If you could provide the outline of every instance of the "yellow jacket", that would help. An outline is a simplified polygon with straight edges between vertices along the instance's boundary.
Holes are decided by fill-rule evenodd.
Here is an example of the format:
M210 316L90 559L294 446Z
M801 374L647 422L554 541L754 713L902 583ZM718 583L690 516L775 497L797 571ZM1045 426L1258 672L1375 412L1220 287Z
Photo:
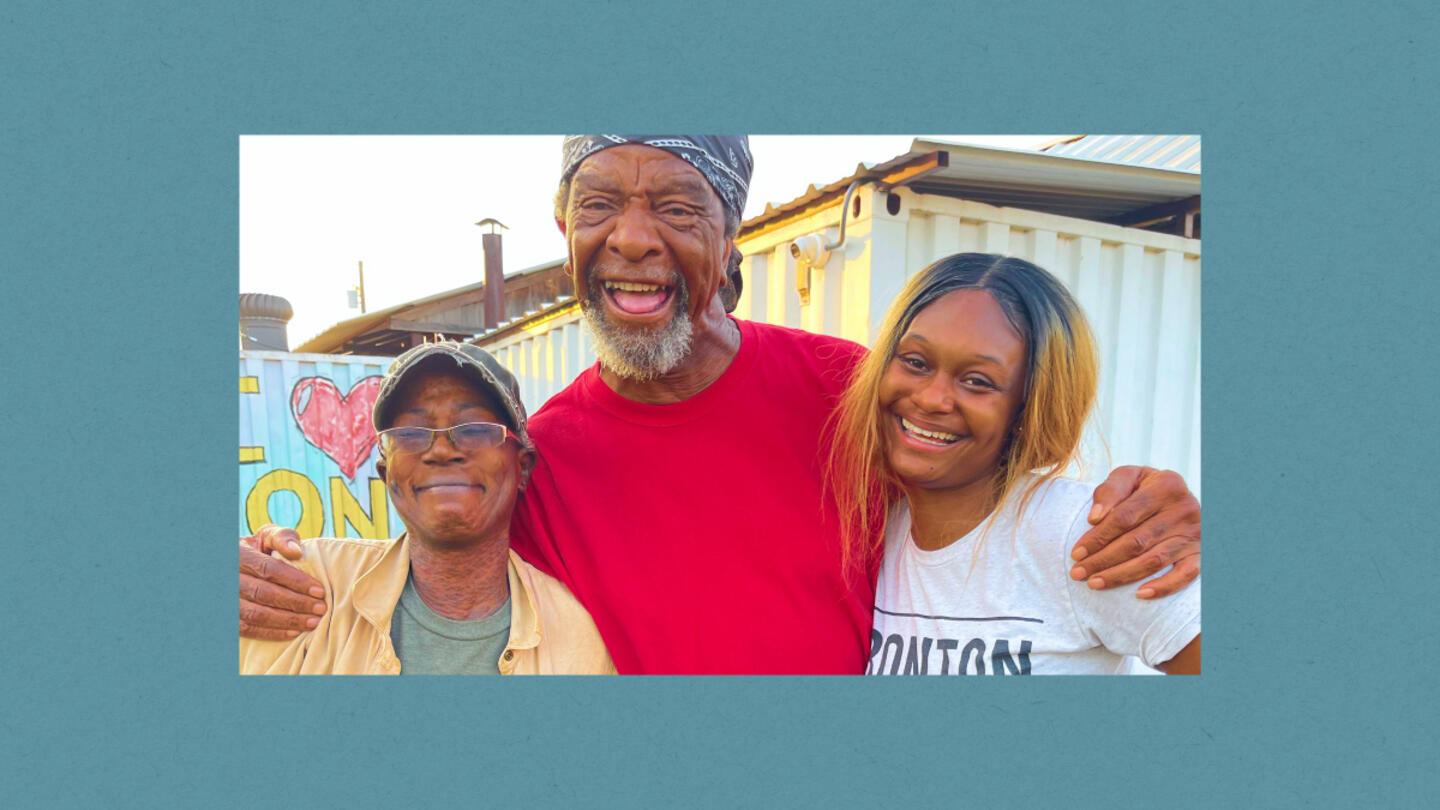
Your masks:
M390 638L391 619L409 573L410 565L406 535L396 540L316 538L302 542L303 558L295 565L323 583L328 609L316 628L286 641L239 639L239 667L241 674L400 674L401 668ZM513 551L509 551L508 576L511 599L511 628L508 643L498 663L501 674L615 674L615 669L590 615L562 583L529 565Z

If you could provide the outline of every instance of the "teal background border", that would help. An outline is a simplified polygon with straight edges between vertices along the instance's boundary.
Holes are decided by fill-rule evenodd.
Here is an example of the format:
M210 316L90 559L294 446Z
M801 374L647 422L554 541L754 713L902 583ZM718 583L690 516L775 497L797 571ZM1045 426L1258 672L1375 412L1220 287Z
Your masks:
M4 460L0 470L7 520L2 797L13 807L491 804L758 806L953 804L1280 806L1419 805L1434 798L1437 686L1431 586L1438 572L1424 515L1434 513L1436 337L1437 7L1400 1L1336 10L1328 3L1160 5L1140 2L920 3L732 3L695 7L656 3L45 3L11 0L0 13L3 168L0 199ZM234 381L238 135L245 133L522 133L613 128L759 132L1200 132L1205 138L1204 432L1208 588L1206 674L1198 679L1062 679L664 678L535 680L239 679L234 673Z

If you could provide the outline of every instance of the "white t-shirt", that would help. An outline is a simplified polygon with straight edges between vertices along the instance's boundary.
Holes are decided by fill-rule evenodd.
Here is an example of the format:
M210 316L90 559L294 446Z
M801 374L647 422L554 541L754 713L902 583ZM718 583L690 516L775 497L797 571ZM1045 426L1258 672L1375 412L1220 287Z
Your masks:
M984 523L957 541L937 551L924 551L914 544L908 507L902 502L887 524L885 554L877 587L874 627L867 674L1130 674L1142 671L1136 659L1151 667L1169 660L1201 632L1199 580L1175 596L1148 601L1133 596L1141 583L1097 592L1069 578L1071 547L1087 529L1092 486L1058 478L1031 496L1017 530L1018 493L1007 500L992 523Z

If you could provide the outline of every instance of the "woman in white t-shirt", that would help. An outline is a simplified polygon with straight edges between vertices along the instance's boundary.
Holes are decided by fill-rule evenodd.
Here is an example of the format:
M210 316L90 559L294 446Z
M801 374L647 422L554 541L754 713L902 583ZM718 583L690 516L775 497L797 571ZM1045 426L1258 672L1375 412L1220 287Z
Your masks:
M1167 599L1137 599L1138 584L1099 592L1067 578L1070 548L1089 527L1090 487L1058 476L1073 461L1097 391L1098 365L1094 338L1079 306L1060 282L1028 261L995 255L964 252L935 262L910 281L888 313L878 341L843 398L830 470L846 525L845 564L868 566L883 549L868 672L876 674L1099 674L1142 672L1141 663L1173 674L1198 674L1200 661L1200 582ZM885 522L883 545L876 529Z

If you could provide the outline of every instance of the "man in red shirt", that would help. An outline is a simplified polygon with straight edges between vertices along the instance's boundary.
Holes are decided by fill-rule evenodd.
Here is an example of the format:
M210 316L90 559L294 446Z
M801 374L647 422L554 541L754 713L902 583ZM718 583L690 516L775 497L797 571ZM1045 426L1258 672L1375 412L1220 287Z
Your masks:
M620 673L861 673L869 651L874 576L842 574L835 507L823 494L821 467L829 415L864 349L849 341L730 318L740 281L734 244L751 170L747 138L724 136L616 136L567 137L555 218L568 243L568 265L600 361L538 411L529 425L539 457L529 489L517 507L511 543L527 560L564 581L592 614ZM1175 562L1172 571L1150 585L1157 597L1176 591L1198 575L1199 507L1176 474L1122 467L1096 493L1097 513L1106 519L1079 543L1089 555L1071 576L1101 576L1104 588L1132 582ZM257 552L241 551L241 635L283 637L315 615L307 577Z

